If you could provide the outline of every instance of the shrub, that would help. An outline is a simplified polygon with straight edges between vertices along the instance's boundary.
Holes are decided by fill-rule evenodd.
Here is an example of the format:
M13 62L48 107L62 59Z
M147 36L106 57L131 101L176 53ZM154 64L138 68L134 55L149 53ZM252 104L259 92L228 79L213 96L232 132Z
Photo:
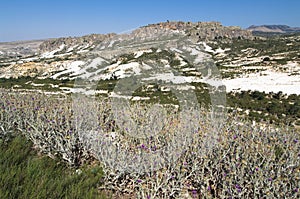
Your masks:
M216 129L215 121L211 116L210 109L193 110L184 118L179 117L180 110L173 107L166 107L165 118L157 121L154 126L147 123L147 119L163 113L158 108L147 115L146 110L150 109L150 104L133 103L131 108L121 114L130 116L142 132L155 135L144 138L131 137L126 131L131 125L118 126L113 116L110 100L101 98L96 105L84 97L76 103L80 109L76 116L86 118L74 126L74 109L71 105L72 100L66 95L56 95L48 96L44 94L13 92L1 90L0 97L0 126L2 138L6 132L19 131L33 142L33 146L45 154L54 158L59 157L73 167L80 168L88 163L91 158L97 158L103 166L104 175L99 190L111 190L116 194L129 194L133 197L142 198L183 198L185 194L197 198L262 198L266 197L275 198L299 198L299 145L300 133L296 129L278 128L269 124L262 124L254 125L238 115L230 115L225 122ZM134 155L142 154L146 157L152 154L156 154L167 157L164 149L169 149L183 143L186 147L177 160L166 162L155 169L142 172L130 170L131 163L138 169L144 166L133 160ZM16 144L9 144L15 151L23 149L25 156L18 152L12 159L11 165L27 164L26 157L30 154L30 150L18 142L24 140L16 139ZM12 168L8 176L14 176L13 180L7 185L14 186L16 197L24 192L22 187L17 186L24 177L19 168ZM95 171L91 171L87 179L81 187L101 181L90 177ZM59 187L70 187L72 177L60 181ZM50 162L48 168L53 168L51 176L63 169ZM128 152L123 154L109 152L107 147L113 146L116 150ZM13 151L6 150L7 152L0 153L5 161ZM90 122L94 118L100 123L96 130ZM27 167L35 175L35 171L41 171L35 165ZM49 181L48 189L55 193L56 186L51 186ZM154 133L157 126L163 127L159 134ZM56 197L64 197L62 190L58 190ZM123 164L124 168L112 167L119 162ZM46 196L49 192L41 186L42 194ZM185 141L184 134L193 136ZM176 137L179 132L186 132L180 137ZM1 190L4 197L8 194L5 190ZM74 182L82 182L75 177ZM250 98L249 93L242 94ZM147 167L153 164L148 161ZM8 163L2 161L1 166ZM196 124L196 128L191 124Z

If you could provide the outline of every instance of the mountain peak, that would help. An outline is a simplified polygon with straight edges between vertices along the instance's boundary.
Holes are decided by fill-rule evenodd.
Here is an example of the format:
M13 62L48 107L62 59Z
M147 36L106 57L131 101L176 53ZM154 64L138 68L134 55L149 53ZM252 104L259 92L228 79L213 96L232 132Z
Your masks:
M255 33L276 33L283 34L296 33L300 32L300 27L291 27L287 25L261 25L257 26L255 25L252 25L246 29L249 30Z

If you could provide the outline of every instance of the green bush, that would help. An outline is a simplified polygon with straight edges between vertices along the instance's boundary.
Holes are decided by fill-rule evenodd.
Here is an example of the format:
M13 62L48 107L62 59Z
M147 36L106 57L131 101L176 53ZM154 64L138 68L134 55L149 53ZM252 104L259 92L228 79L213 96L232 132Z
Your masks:
M101 168L97 166L89 168L81 168L82 173L80 174L73 169L67 167L58 161L49 158L44 156L38 156L34 150L32 144L23 137L19 135L6 143L2 143L0 147L0 168L1 172L0 177L0 198L15 198L13 199L22 198L54 198L52 199L61 198L106 198L103 194L98 193L97 187L103 174Z

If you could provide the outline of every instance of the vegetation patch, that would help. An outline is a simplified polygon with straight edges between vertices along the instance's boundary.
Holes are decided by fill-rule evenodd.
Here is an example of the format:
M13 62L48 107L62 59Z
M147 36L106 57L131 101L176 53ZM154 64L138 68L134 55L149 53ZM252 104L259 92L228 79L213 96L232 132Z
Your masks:
M103 173L101 167L97 166L89 166L87 165L76 170L68 167L63 163L45 156L38 155L38 152L33 148L33 144L21 135L15 135L9 140L5 141L0 137L0 168L1 172L0 177L0 198L54 198L106 198L105 195L100 193L97 188L100 184Z

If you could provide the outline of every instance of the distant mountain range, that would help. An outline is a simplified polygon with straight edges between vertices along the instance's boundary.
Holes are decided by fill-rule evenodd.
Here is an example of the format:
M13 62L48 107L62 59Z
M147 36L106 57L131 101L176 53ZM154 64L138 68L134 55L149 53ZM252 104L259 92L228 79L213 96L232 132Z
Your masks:
M247 28L247 30L249 30L253 32L254 33L263 33L280 34L285 34L300 33L300 27L292 27L285 25L263 25L257 26L253 25Z

